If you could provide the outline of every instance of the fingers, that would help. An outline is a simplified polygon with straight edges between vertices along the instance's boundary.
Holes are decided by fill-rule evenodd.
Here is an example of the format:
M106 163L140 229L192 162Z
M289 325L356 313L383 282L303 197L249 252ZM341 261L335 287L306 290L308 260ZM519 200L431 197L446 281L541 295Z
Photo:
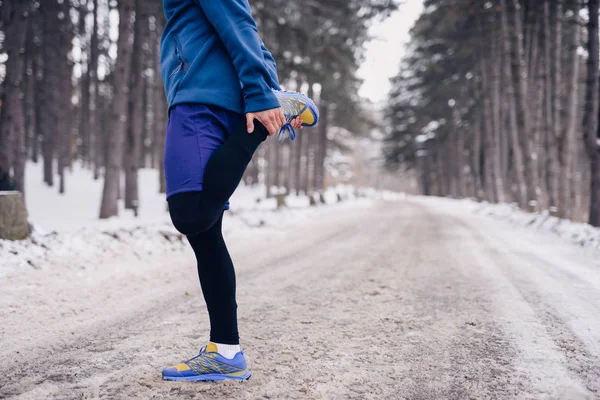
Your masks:
M296 117L291 123L292 127L295 129L301 129L303 128L302 124L303 122L301 118L300 117Z
M247 113L247 124L250 133L250 126L252 123L252 131L254 130L253 123L249 118L258 119L265 127L269 133L269 135L273 135L279 132L281 128L286 122L284 115L281 108L274 109L268 110L252 113Z
M283 113L280 108L279 109L275 109L270 111L269 116L269 121L272 126L274 130L272 134L276 134L286 122Z
M278 109L277 110L277 114L278 120L280 124L279 126L281 127L286 124L286 120L284 115L281 109L282 108Z
M272 116L267 116L260 119L259 119L262 124L264 125L267 130L269 134L269 136L271 136L277 133L278 129L275 122L274 121Z
M247 115L246 113L247 125L247 132L250 134L254 132L254 118L255 118L254 114L250 113L248 113Z
M248 134L254 132L255 128L254 123L254 119L256 119L267 129L269 136L273 136L279 132L282 126L286 124L285 117L281 109L274 109L253 113L246 113ZM303 128L302 124L303 122L301 118L297 117L290 122L290 125L295 129L301 129Z
M268 129L271 135L278 133L281 128L285 123L285 119L280 108L275 110L271 110L267 115L269 127Z
M279 124L278 120L274 117L273 121L271 123L271 129L272 127L271 135L275 135L276 134L280 131L281 127Z

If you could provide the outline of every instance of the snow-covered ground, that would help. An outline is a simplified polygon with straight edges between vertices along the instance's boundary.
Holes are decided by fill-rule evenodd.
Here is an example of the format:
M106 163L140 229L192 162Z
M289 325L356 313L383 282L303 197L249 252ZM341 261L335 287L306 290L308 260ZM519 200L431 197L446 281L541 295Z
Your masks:
M236 265L241 336L253 376L248 383L210 385L162 382L160 369L193 355L207 341L208 320L199 287L194 257L182 237L170 225L162 196L154 193L156 174L145 170L140 219L127 215L108 221L95 220L99 200L82 207L75 197L95 199L100 187L85 186L78 192L73 178L64 199L46 188L33 188L27 197L33 223L40 228L25 242L0 241L0 398L35 399L117 398L252 399L414 399L600 399L600 266L594 229L498 206L445 199L403 196L363 189L357 199L351 187L328 191L328 205L310 208L306 198L288 198L289 207L276 212L274 200L262 200L263 189L239 188L225 222L226 239ZM38 189L46 201L31 198ZM337 190L346 200L337 203ZM61 206L65 200L77 211ZM75 171L86 181L86 171Z
M57 265L68 265L74 268L83 268L92 264L100 264L130 257L134 260L145 260L156 255L187 251L187 245L182 236L173 228L168 215L165 196L158 191L158 174L157 170L143 169L139 173L140 203L139 214L136 218L131 210L125 210L121 202L119 217L103 220L98 219L103 180L93 180L91 171L77 164L67 175L67 190L65 195L58 194L57 188L42 184L42 164L28 163L27 168L26 200L34 233L28 240L17 242L0 240L0 277L17 268L45 269ZM275 199L264 199L264 186L246 187L241 185L232 198L232 208L224 222L225 235L232 238L250 235L254 232L294 225L328 212L329 207L372 207L375 201L404 199L404 195L367 189L357 190L347 185L329 189L325 196L327 207L309 207L309 197L291 195L286 198L287 207L277 211ZM440 208L499 220L541 235L556 235L575 245L600 250L600 229L551 216L544 212L535 214L525 212L510 204L479 203L475 201L416 196L411 198ZM338 195L342 196L344 202L338 203Z
M142 261L164 254L187 251L187 244L182 237L172 226L167 212L165 195L158 192L158 174L157 170L143 169L139 175L140 199L139 214L136 218L131 210L125 210L121 204L119 217L103 220L98 219L103 180L93 181L92 172L77 165L67 176L67 191L61 196L55 188L42 184L41 165L29 163L27 167L26 200L30 222L34 227L34 233L26 240L17 242L0 240L0 277L17 268L47 269L59 266L74 269L85 269L91 266L127 260ZM224 230L228 239L251 235L257 230L265 230L297 224L308 218L318 218L331 207L370 207L375 199L399 197L391 193L383 193L370 190L362 190L359 197L353 188L342 186L330 189L325 193L326 206L309 207L309 197L291 195L286 198L287 207L277 210L276 200L264 198L265 188L261 186L249 187L241 186L232 196L231 209L224 221ZM338 194L345 200L338 203Z
M149 223L168 222L167 204L164 194L159 193L159 178L157 170L141 169L139 173L140 204L138 217L135 217L131 210L125 210L121 201L120 204L119 217L106 221L98 221L100 207L103 179L93 180L93 172L76 164L66 177L66 194L58 195L57 186L49 187L42 183L42 166L28 162L26 172L26 199L30 220L39 232L46 233L54 231L63 233L81 229L91 225L108 229ZM235 193L232 199L232 211L249 210L273 210L276 200L262 201L259 205L256 200L264 200L265 187L247 187L241 186ZM308 198L293 198L288 199L291 207L304 207L308 205ZM327 201L332 201L333 191L327 195Z
M542 237L557 236L564 241L580 247L587 248L594 252L600 252L600 229L584 223L575 222L550 215L547 211L532 213L521 210L514 204L493 204L485 202L477 202L469 199L459 200L445 198L416 196L412 198L443 209L464 212L504 222L520 230L526 230L532 233L538 234Z
M160 369L193 355L207 341L208 320L199 287L193 254L182 243L161 239L157 230L150 239L156 246L123 245L131 234L115 230L88 236L100 248L108 246L112 256L100 257L101 263L70 264L68 257L39 269L23 266L0 278L0 398L35 399L125 398L130 399L258 399L570 399L597 399L600 390L600 262L597 256L552 234L516 226L474 213L471 203L409 197L399 201L375 200L347 201L338 205L281 212L269 211L267 224L255 229L238 220L240 215L259 216L258 210L229 216L233 226L226 236L236 267L241 337L253 377L244 384L201 384L162 382Z
M525 227L534 231L551 233L560 237L565 240L578 246L600 250L600 228L596 228L587 224L575 222L550 215L547 211L536 213L529 213L519 209L515 204L491 204L483 203L471 205L474 213L491 217L495 219L507 221L516 226Z

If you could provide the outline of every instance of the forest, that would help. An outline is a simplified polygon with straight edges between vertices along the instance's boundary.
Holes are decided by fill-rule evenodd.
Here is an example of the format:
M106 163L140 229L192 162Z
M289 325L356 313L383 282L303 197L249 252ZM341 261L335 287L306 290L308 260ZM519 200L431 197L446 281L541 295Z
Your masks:
M43 182L61 193L68 191L68 169L78 162L93 172L91 179L104 179L100 218L108 218L119 214L118 202L124 200L125 208L137 212L139 205L138 171L142 168L158 168L163 191L162 161L167 117L167 107L159 70L159 47L164 18L161 0L2 0L0 4L0 72L1 84L0 137L0 189L25 190L25 167L29 160L43 168ZM253 14L264 42L277 60L280 83L287 89L301 91L318 100L322 120L316 128L310 128L293 143L271 141L261 149L246 174L245 183L265 182L269 197L273 190L308 194L318 199L325 185L326 155L329 149L345 145L337 133L363 135L375 124L362 109L358 91L361 81L355 76L364 56L362 47L368 39L368 29L371 24L387 16L399 6L394 0L334 0L298 3L281 0L251 1Z
M408 52L393 83L386 111L386 160L390 168L415 171L423 194L461 198L468 197L491 202L510 202L526 210L543 212L600 226L600 152L598 62L599 51L598 30L598 0L425 0L423 12L412 29Z
M256 155L243 180L248 184L264 183L269 197L276 193L300 193L318 199L328 182L332 151L345 148L348 137L370 136L373 131L383 132L382 160L401 179L414 175L422 194L519 205L523 210L543 212L600 227L600 165L598 0L425 0L423 11L413 26L406 51L381 114L358 95L362 82L357 76L369 37L369 28L402 7L402 0L331 0L301 4L282 0L250 1L261 36L277 61L280 81L286 89L301 91L316 99L321 113L321 123L298 137L295 143L270 141ZM43 169L44 183L63 193L68 190L68 170L77 162L92 172L90 179L102 179L104 183L99 217L105 219L119 214L119 201L136 214L139 204L138 171L144 167L161 171L160 180L163 191L162 157L168 114L158 67L160 38L164 19L161 0L5 0L0 3L0 188L24 191L25 167L29 161Z

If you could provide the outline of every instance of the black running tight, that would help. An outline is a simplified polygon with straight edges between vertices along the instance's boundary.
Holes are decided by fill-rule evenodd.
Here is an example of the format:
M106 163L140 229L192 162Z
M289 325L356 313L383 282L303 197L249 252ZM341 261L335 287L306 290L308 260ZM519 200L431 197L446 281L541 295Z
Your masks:
M226 203L239 184L246 168L257 148L267 138L267 130L255 119L255 132L249 135L244 129L239 132L231 132L224 144L215 151L208 162L204 173L203 190L176 194L168 198L169 210L173 224L179 231L187 236L196 256L200 282L208 310L211 326L210 341L225 344L239 344L239 338L237 322L236 283L234 267L222 235L222 224L223 212Z

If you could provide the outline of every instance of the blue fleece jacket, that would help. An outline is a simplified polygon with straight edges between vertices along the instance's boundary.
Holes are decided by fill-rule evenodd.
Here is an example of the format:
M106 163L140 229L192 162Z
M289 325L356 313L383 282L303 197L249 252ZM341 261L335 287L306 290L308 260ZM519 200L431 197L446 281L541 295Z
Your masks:
M161 40L161 73L167 97L169 108L180 103L199 103L207 105L215 105L239 113L255 112L280 107L279 103L271 88L279 89L276 65L271 53L266 49L258 34L256 24L252 17L248 0L162 0L166 21Z

